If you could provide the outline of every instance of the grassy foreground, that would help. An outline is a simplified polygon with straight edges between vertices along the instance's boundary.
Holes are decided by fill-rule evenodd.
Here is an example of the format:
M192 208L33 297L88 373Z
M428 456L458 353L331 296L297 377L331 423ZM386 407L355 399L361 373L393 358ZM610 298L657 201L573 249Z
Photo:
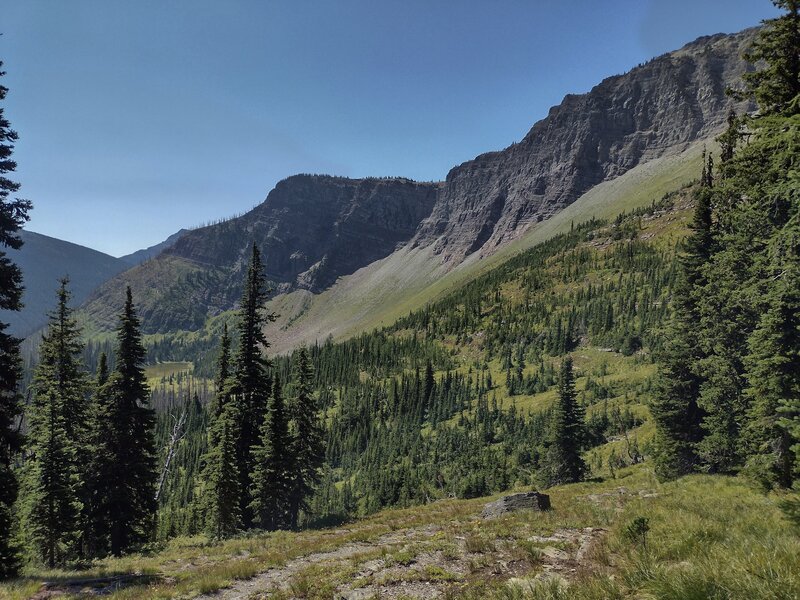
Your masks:
M49 581L51 592L65 592L65 598L90 590L68 585L69 580L140 574L109 595L114 598L189 598L238 585L227 597L329 598L358 589L377 598L425 597L511 599L534 598L664 598L676 599L771 598L800 598L800 499L797 494L762 494L737 477L692 476L673 483L659 484L645 464L619 471L616 478L549 489L554 510L545 513L521 512L493 520L484 520L478 515L487 499L438 501L421 507L387 511L338 529L257 535L216 544L202 538L179 538L153 553L99 561L80 571L33 571L20 580L0 585L0 598L18 599L35 597ZM631 526L639 516L648 519L646 533ZM272 575L243 583L266 570Z

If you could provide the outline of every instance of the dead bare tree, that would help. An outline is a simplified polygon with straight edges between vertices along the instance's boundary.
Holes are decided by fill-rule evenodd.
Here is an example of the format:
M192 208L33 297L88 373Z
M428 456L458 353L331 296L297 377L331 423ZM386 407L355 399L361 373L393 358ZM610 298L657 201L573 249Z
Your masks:
M625 440L626 453L633 464L637 464L642 462L642 458L638 451L634 453L628 434L628 428L623 422L620 414L618 411L613 413L616 422L618 427L622 432Z
M161 472L157 489L154 500L158 501L162 491L169 469L170 465L175 453L178 444L185 435L184 427L187 416L187 411L183 409L177 419L173 413L172 416L174 423L170 439L167 445L167 449L165 462Z

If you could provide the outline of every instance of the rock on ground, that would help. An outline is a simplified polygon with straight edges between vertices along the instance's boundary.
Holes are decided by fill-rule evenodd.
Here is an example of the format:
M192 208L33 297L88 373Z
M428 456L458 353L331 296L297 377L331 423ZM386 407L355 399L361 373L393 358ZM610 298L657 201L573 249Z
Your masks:
M485 519L495 518L508 513L520 510L534 510L538 511L547 510L551 508L549 495L534 491L532 492L521 493L505 496L496 501L486 504L481 516Z

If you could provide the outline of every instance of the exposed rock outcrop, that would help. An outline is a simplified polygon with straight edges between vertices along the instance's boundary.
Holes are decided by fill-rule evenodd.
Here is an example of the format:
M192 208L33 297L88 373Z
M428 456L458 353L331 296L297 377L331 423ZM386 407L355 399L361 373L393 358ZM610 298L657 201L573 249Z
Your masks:
M486 504L482 512L482 518L487 519L496 518L505 514L521 510L531 510L540 511L549 510L551 507L549 495L533 491L531 492L519 493L505 496L496 501L492 502Z
M337 279L389 254L412 237L421 221L429 215L435 202L438 184L416 182L401 178L384 178L350 179L341 177L298 175L279 182L263 203L241 217L187 233L164 253L201 264L224 265L240 271L249 257L249 245L255 240L262 252L268 279L284 288L299 288L320 292Z
M498 152L487 153L450 170L431 216L421 226L413 242L424 247L433 244L444 262L457 263L474 251L489 253L499 244L519 236L530 225L547 218L575 200L593 186L619 175L640 163L677 151L720 130L731 107L740 111L753 109L748 103L734 103L724 91L736 83L748 66L740 56L757 31L752 29L733 35L717 35L700 38L678 51L661 56L622 75L608 78L584 95L569 95L542 120L535 124L522 141Z

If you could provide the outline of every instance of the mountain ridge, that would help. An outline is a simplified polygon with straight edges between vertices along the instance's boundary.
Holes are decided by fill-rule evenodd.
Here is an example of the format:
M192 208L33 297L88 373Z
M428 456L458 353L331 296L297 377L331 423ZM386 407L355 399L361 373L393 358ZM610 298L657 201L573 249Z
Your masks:
M131 266L135 266L158 255L159 253L175 244L181 237L191 230L183 228L169 236L163 241L148 247L143 248L126 255L121 256L118 258Z
M709 140L721 129L730 109L749 110L750 104L734 103L724 92L750 67L739 57L757 30L750 29L731 35L704 36L674 52L659 56L622 75L608 77L586 94L569 95L531 128L522 141L502 150L485 153L452 169L443 182L420 183L407 179L351 179L333 176L297 175L281 180L262 203L241 217L189 232L157 257L98 288L84 306L85 313L101 329L109 327L109 318L123 303L119 290L130 284L141 304L145 332L154 333L201 328L206 319L236 307L247 248L255 240L265 257L267 274L279 297L299 292L320 295L345 277L401 251L430 249L430 260L441 265L446 273L473 256L488 257L556 214L597 185L614 179L640 165L662 157L680 154L700 141ZM434 264L417 268L422 279L440 271ZM157 279L156 272L168 274L168 279Z
M452 169L447 175L440 200L412 243L420 246L432 245L445 263L457 263L476 250L485 255L495 247L518 237L525 229L552 216L595 185L621 175L634 166L673 151L686 149L691 143L721 129L730 109L753 110L751 103L731 101L724 92L750 67L740 58L741 52L751 41L758 28L729 35L704 36L672 52L654 58L624 74L608 77L585 94L569 94L530 129L521 141L502 150L485 153Z
M20 230L20 236L24 244L19 250L7 249L7 253L20 268L23 274L24 291L22 300L24 305L21 311L0 311L0 320L9 323L9 332L23 338L45 325L47 312L55 306L56 298L55 293L60 277L69 276L72 295L71 306L77 306L84 302L98 285L130 267L123 260L84 246L28 230Z

